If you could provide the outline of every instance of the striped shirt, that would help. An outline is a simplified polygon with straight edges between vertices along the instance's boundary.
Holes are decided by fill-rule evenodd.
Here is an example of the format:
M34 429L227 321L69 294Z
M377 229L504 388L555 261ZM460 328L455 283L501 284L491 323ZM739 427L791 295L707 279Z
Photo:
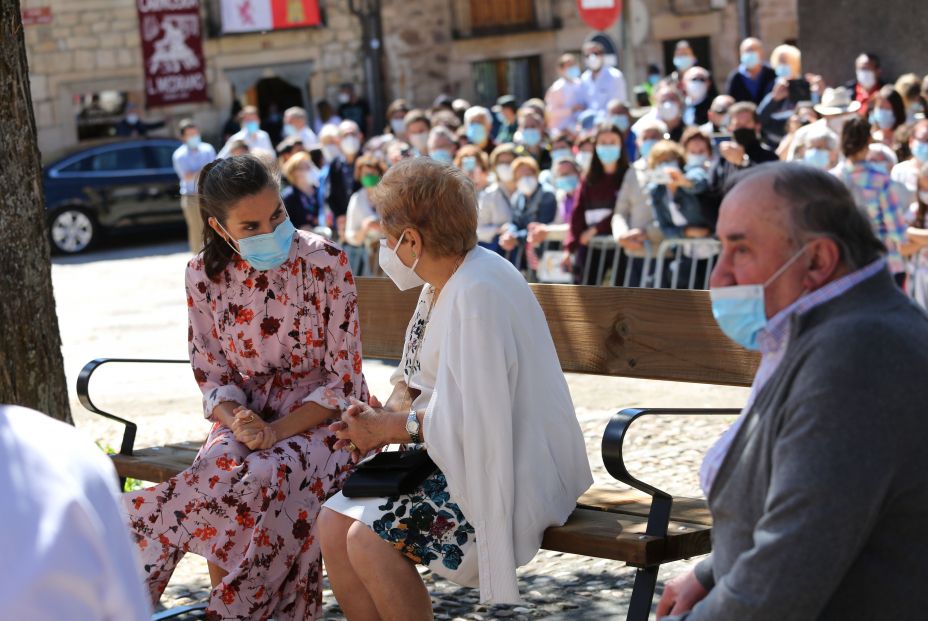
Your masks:
M758 334L758 343L762 357L746 404L737 420L723 434L707 452L700 469L700 481L704 494L708 496L713 482L738 430L759 393L776 371L788 348L790 341L790 319L794 316L800 316L819 306L840 296L859 284L886 269L888 260L880 258L865 267L844 276L800 298L795 302L775 315Z

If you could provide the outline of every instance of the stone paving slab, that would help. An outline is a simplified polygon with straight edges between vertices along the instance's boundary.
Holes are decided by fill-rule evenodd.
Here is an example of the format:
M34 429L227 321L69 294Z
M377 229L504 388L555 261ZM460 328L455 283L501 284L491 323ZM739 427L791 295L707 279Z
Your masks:
M122 428L82 410L72 390L82 364L98 356L186 358L186 312L183 288L183 271L187 257L180 242L147 247L147 252L136 249L111 250L77 259L55 260L53 276L75 423L92 440L117 448ZM477 591L458 586L422 570L434 602L436 619L527 619L570 620L625 617L635 570L611 561L544 551L518 572L525 603L520 606L490 607L479 605ZM116 413L125 413L139 422L138 447L205 438L209 426L199 413L199 395L188 369L183 365L127 369L102 369L93 387L98 405ZM611 484L600 457L601 436L609 417L622 407L739 407L747 397L747 389L570 374L568 378L597 485ZM678 496L699 496L698 467L704 452L732 420L727 417L646 417L635 423L626 448L632 474ZM189 554L179 566L160 603L164 608L205 600L210 588L204 560ZM382 361L365 361L365 374L374 394L387 394L392 367ZM671 563L662 567L659 584L691 567L695 560ZM324 594L325 619L343 618L327 584Z

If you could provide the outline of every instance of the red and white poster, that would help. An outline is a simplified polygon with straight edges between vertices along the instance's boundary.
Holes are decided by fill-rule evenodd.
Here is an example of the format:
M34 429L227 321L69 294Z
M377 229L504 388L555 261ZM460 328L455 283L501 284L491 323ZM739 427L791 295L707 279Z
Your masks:
M614 24L621 14L622 6L621 0L577 0L578 9L581 19L588 25L595 30L604 31Z
M152 107L208 101L204 58L202 48L202 32L199 0L137 0L145 78L146 106Z
M318 0L221 0L222 14L222 29L224 33L240 33L268 31L292 28L301 28L321 25L321 21Z

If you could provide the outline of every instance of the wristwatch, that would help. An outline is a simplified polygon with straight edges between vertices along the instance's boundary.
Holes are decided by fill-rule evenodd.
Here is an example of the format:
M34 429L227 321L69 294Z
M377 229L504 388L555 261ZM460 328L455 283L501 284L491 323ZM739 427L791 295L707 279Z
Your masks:
M416 444L421 443L422 440L420 435L421 427L415 408L411 408L406 420L405 429L409 435L412 443Z

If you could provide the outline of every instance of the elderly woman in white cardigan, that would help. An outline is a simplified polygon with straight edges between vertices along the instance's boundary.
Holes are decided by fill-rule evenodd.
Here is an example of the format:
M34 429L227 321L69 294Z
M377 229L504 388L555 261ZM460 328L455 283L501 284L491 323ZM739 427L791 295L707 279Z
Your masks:
M430 596L413 564L418 563L459 584L479 588L482 603L514 603L520 600L515 568L530 561L539 550L546 527L565 523L580 495L592 484L592 478L579 425L543 312L522 276L503 258L476 245L477 203L472 183L458 170L423 157L398 163L371 193L386 237L381 243L381 265L401 290L424 285L407 331L403 359L393 378L394 391L383 407L356 403L332 427L344 445L354 444L359 455L392 443L422 443L439 469L411 494L389 498L357 499L337 494L327 502L318 521L324 558L334 594L348 619L432 619Z

